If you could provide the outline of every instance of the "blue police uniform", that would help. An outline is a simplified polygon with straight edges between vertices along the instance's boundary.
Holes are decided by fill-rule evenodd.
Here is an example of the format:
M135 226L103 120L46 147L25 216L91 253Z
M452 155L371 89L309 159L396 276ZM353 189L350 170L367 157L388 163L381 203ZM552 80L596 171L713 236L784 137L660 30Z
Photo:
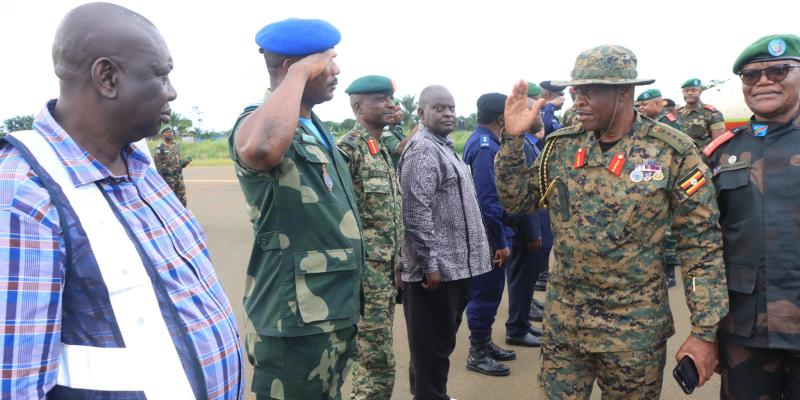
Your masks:
M531 214L518 216L516 223L516 231L513 237L511 255L507 268L507 275L509 290L509 315L506 325L506 337L524 337L531 327L528 317L531 306L530 302L534 292L534 285L540 273L546 269L546 264L549 257L549 248L545 251L545 245L552 248L552 232L549 225L549 215L547 210L541 209ZM531 133L525 133L524 148L527 164L532 165L542 151L537 147L537 140ZM530 253L527 248L528 243L542 237L542 249Z
M545 133L545 137L551 133L557 130L562 128L561 123L558 118L555 114L557 110L556 106L554 104L548 103L542 107L541 111L541 115ZM543 149L544 141L539 141L535 144L540 150ZM535 138L532 139L536 140Z
M494 166L494 157L500 149L499 139L486 127L479 125L466 142L464 148L464 161L470 166L487 234L492 251L510 247L513 237L513 231L506 223L510 217L500 205L495 183ZM491 338L491 329L501 300L505 282L505 266L498 266L488 273L473 277L471 281L470 300L466 308L468 326L473 340L486 340Z

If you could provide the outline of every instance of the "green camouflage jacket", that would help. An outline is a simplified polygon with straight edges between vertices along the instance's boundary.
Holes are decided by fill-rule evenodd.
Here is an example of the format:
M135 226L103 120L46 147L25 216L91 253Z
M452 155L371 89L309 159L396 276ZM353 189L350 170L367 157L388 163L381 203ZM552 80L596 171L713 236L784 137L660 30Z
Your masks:
M389 152L395 170L400 157L397 152L397 148L399 144L405 137L402 126L400 125L395 125L393 126L387 126L384 130L382 135L380 141Z
M594 132L587 132L578 125L557 131L549 136L542 154L532 168L526 168L522 137L505 137L495 162L498 194L504 208L513 213L530 213L538 207L542 188L540 170L545 174L546 202L551 211L551 222L556 239L553 247L556 263L550 267L545 318L545 340L572 344L587 352L610 352L646 349L664 342L674 333L666 287L661 243L671 220L673 233L678 240L677 250L682 262L687 304L691 312L692 334L708 341L714 341L718 323L728 310L718 213L709 170L688 138L672 128L637 115L631 134L603 153Z
M302 124L298 123L292 142L279 165L271 170L263 172L253 171L241 162L235 149L235 136L241 123L256 107L248 107L240 116L229 138L230 155L235 162L236 173L250 213L255 239L247 271L244 299L247 331L266 336L301 336L334 331L354 325L359 318L361 281L364 261L361 227L355 195L346 162L334 145L332 153ZM322 122L312 113L312 120L321 132L330 137Z
M662 110L662 111L655 120L658 122L665 124L679 131L683 132L683 127L680 121L677 116L673 113L666 110Z
M163 176L178 175L182 172L186 160L181 159L181 154L180 145L176 142L169 144L162 141L155 149L154 163L158 172Z
M575 108L574 103L572 106L565 110L562 120L563 120L563 127L567 127L575 125L579 123L576 112L575 113Z
M359 206L366 259L381 262L367 264L363 280L365 296L378 295L394 296L394 270L400 270L400 248L403 236L402 213L402 205L397 177L387 149L377 140L373 139L363 127L358 125L339 140L338 147L346 156ZM372 266L386 266L378 270L372 270Z
M711 131L714 129L725 129L724 119L723 114L711 105L706 105L699 101L695 108L689 108L685 106L680 107L675 110L675 114L683 127L682 131L691 137L700 149L704 148L711 140Z

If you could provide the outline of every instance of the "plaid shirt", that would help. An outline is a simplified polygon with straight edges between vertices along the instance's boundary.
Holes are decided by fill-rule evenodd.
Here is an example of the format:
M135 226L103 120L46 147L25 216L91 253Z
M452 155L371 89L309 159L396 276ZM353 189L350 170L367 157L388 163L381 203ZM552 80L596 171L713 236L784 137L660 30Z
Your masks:
M76 144L51 116L54 100L35 118L34 129L44 136L55 150L76 186L97 183L113 202L140 242L163 283L202 368L209 399L243 399L243 361L233 312L213 269L205 242L205 235L194 216L180 204L165 182L149 164L149 158L131 145L121 153L129 168L129 177L114 177L107 168ZM64 235L59 225L59 217L45 188L18 151L7 143L0 141L0 315L0 338L2 357L0 373L0 392L4 399L42 399L56 385L60 344L62 337L62 310L70 306L63 303L66 256ZM85 339L101 347L124 347L118 332L104 325L87 330L92 338ZM113 310L102 308L89 310L107 319L113 320ZM71 260L79 265L82 260Z

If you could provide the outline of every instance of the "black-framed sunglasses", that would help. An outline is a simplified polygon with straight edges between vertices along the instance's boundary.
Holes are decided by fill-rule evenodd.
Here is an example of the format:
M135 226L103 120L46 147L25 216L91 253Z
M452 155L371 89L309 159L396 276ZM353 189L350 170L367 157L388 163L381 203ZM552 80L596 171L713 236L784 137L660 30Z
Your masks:
M800 65L786 64L778 64L780 65L775 65L762 69L747 69L740 71L739 75L743 84L750 86L755 85L760 80L762 73L766 74L767 79L775 83L783 81L787 76L791 68L800 67Z

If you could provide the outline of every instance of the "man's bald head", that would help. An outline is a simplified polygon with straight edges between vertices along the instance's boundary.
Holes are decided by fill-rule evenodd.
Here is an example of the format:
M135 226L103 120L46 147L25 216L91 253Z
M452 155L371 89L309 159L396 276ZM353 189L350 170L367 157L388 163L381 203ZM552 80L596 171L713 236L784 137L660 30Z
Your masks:
M433 85L423 89L420 95L418 113L422 124L435 134L441 136L446 136L454 129L455 123L455 105L453 97L448 89L440 85Z
M132 46L142 47L143 42L154 42L163 45L163 40L154 25L144 17L129 9L111 3L89 3L73 9L65 16L56 32L52 52L55 74L63 81L70 81L80 77L89 78L91 65L100 57L107 57L116 61L126 56Z

